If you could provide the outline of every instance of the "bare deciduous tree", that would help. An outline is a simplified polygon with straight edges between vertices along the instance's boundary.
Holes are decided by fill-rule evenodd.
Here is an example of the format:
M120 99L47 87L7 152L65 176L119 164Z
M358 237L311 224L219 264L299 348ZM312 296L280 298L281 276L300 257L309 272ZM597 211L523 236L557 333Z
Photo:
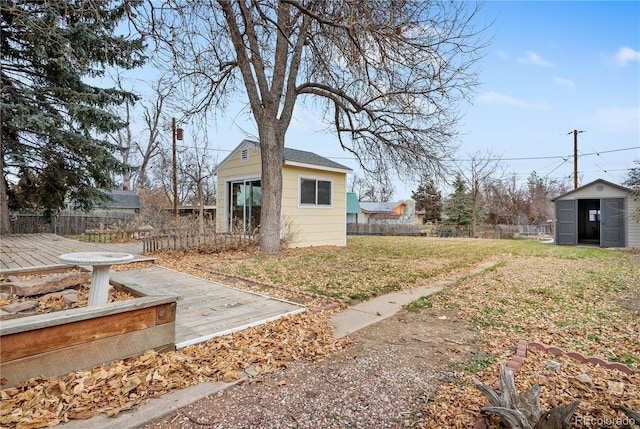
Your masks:
M215 193L214 170L217 162L208 155L209 151L208 142L205 136L204 140L196 137L196 141L201 140L205 142L201 145L195 144L188 152L184 154L179 166L179 170L181 178L187 189L187 198L193 195L193 199L197 204L199 210L198 217L200 234L204 234L204 207L207 202L213 202L211 198L215 198Z
M485 194L487 214L487 221L492 224L506 224L515 225L527 222L526 215L528 204L527 193L518 185L517 174L513 173L509 178L499 181L493 183L485 189Z
M477 151L471 155L459 168L460 175L464 178L470 190L471 206L472 211L471 216L471 231L472 237L476 237L478 214L481 207L482 193L483 188L489 187L494 183L500 180L505 173L501 166L501 157L494 154L489 151L483 152Z
M554 206L551 199L568 191L566 184L561 181L538 176L534 170L527 179L528 199L528 218L530 223L535 224L540 224L546 222L553 217Z
M216 188L214 173L217 157L212 157L206 133L202 127L193 126L185 131L185 140L178 146L176 170L177 174L178 205L190 205L199 206L199 224L200 234L204 233L204 206L208 204L215 204ZM168 142L158 148L158 156L152 159L150 166L155 186L150 186L148 191L165 197L160 199L165 202L165 210L169 207L170 202L173 201L173 185L172 176L166 173L172 170L173 166L172 152Z
M131 126L132 114L132 108L136 99L130 98L125 100L123 104L117 107L113 106L109 110L113 115L118 116L124 121L125 125L109 135L109 139L120 148L119 155L125 167L122 173L122 181L121 186L123 190L131 190L131 176L132 172L131 163L132 162L131 151L134 145L133 140L133 135ZM126 91L123 84L122 76L118 73L112 79L119 91ZM116 177L113 182L117 182Z
M366 171L386 171L391 165L406 174L438 170L442 158L451 154L458 116L458 103L466 101L477 84L475 64L485 43L482 38L484 27L476 27L474 21L479 5L474 3L433 0L371 0L365 1L319 0L168 0L160 3L148 0L146 16L139 15L142 30L156 41L156 63L164 65L193 102L188 110L192 113L225 107L231 93L243 93L257 127L262 159L261 250L271 252L280 250L282 171L285 137L296 104L312 100L323 114L328 126L334 130L342 147L353 154Z
M162 78L153 84L153 99L142 102L146 134L147 138L144 144L135 143L140 162L137 172L136 185L138 189L148 186L148 171L149 165L153 158L157 156L162 146L162 136L160 124L164 122L169 122L163 116L163 111L165 103L169 95L170 89Z

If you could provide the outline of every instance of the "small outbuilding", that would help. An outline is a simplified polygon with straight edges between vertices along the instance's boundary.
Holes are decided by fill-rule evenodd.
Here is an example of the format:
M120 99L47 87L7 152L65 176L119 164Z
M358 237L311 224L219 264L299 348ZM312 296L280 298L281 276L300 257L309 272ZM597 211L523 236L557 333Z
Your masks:
M630 189L604 180L599 179L552 199L555 204L555 243L559 245L592 245L602 247L640 247L640 221L637 216L640 205L640 201L635 200Z
M346 246L346 176L353 171L345 166L314 153L284 147L284 156L282 168L283 183L282 194L282 212L283 238L289 238L289 247L299 247L329 245ZM216 168L218 190L216 215L218 231L256 231L259 227L262 202L262 172L260 148L259 142L244 140Z

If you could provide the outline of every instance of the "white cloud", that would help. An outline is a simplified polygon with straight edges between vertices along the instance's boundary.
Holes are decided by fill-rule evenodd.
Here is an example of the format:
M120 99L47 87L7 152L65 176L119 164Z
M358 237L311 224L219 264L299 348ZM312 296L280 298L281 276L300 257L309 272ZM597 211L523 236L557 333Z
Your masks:
M631 62L640 62L640 52L633 49L625 46L620 48L616 54L614 58L615 62L618 66L627 66Z
M505 59L509 58L509 56L507 52L503 50L500 50L496 52L496 53L499 58Z
M548 102L540 101L533 103L521 100L511 96L492 91L488 91L481 94L476 100L477 102L486 104L499 105L518 107L526 109L532 109L545 110L549 108Z
M526 103L511 96L506 95L498 93L493 91L489 91L482 94L476 100L481 103L503 105L521 107L526 107Z
M568 79L566 79L558 77L554 77L553 80L554 83L563 86L567 87L567 88L572 90L576 87L575 86L574 82Z
M524 57L518 58L517 62L524 64L530 64L537 65L545 67L553 67L552 63L546 60L536 53L532 51L527 51Z

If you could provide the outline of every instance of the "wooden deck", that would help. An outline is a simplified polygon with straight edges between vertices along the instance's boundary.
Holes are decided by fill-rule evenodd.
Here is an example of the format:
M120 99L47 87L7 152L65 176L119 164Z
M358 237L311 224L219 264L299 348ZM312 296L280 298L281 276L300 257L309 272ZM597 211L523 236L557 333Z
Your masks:
M199 343L214 337L230 333L278 319L286 315L299 313L305 310L302 306L273 298L236 289L189 275L157 266L142 269L111 272L111 281L129 288L142 295L155 297L170 296L178 296L175 326L175 339L177 349ZM140 255L142 251L142 243L109 244L87 243L66 239L53 234L0 235L0 274L4 275L29 271L62 268L69 266L60 263L58 256L65 253L103 251L132 253L137 256L133 261L154 260Z
M140 294L151 296L177 296L176 327L176 349L203 342L213 337L227 334L275 320L287 315L303 312L305 308L300 305L237 289L158 266L141 269L115 272L111 276L111 282L130 288Z
M138 242L118 244L88 243L63 238L54 234L23 234L19 235L6 235L0 236L0 274L9 274L38 269L53 269L69 266L59 261L58 256L65 253L86 252L96 252L101 251L130 253L136 255L134 261L149 260L154 259L142 256L142 244Z

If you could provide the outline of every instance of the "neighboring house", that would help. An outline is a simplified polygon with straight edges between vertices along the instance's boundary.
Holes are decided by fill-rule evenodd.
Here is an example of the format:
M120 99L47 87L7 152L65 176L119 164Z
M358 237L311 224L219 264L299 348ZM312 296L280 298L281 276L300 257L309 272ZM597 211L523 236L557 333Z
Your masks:
M376 223L399 224L415 224L415 202L412 198L408 200L396 202L359 202L364 216L360 223Z
M364 218L360 204L356 193L348 192L346 194L346 210L347 216L346 220L347 224L355 224L359 223L359 220Z
M102 206L97 208L98 211L103 211L135 214L140 212L140 199L138 195L135 191L115 190L105 191L105 193L111 197L112 201L105 202Z
M283 178L282 201L282 235L289 240L289 247L298 247L328 245L346 246L346 174L353 172L350 168L310 152L285 148L282 172ZM251 232L259 226L262 196L260 147L257 142L244 140L216 168L218 190L216 218L218 231L242 230Z
M640 222L632 215L637 212L640 202L633 199L630 189L604 180L599 179L552 199L555 204L555 243L561 245L569 245L588 244L603 247L640 247Z

